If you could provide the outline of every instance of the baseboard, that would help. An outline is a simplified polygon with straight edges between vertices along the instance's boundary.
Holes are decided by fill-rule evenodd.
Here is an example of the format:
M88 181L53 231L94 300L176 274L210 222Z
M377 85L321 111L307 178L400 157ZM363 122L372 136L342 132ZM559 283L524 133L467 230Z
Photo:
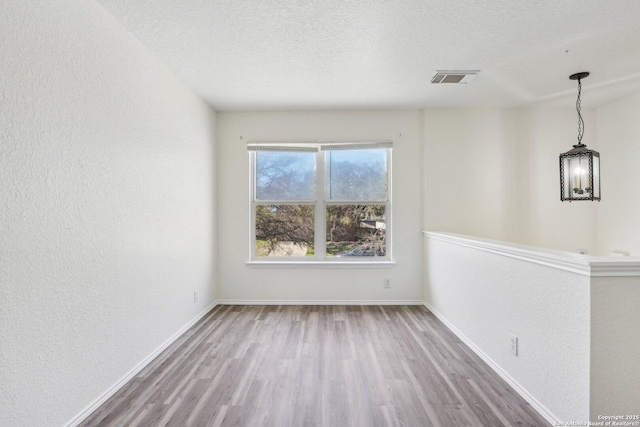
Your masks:
M553 425L561 424L560 420L486 354L441 314L426 302L413 300L226 300L222 299L212 303L143 360L124 376L67 423L64 427L74 427L78 425L121 388L198 321L217 305L423 305L428 309L463 342L486 363L524 399L548 421Z
M218 305L423 305L424 301L412 300L228 300L222 299L218 301Z
M562 425L561 421L549 410L522 386L505 370L485 353L468 338L441 314L425 301L424 306L429 310L449 329L477 355L486 363L506 382L526 401L535 409L552 425Z
M173 343L190 328L214 308L218 302L214 302L206 308L185 325L172 336L137 365L78 414L67 423L64 427L74 427L78 425L94 412L100 406L143 369L159 355L163 351Z

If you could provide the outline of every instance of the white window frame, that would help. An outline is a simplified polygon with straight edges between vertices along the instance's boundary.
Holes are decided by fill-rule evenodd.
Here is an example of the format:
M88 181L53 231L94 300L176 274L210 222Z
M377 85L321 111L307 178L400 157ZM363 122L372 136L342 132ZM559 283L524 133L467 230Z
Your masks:
M288 264L297 265L366 265L371 266L375 265L394 264L392 254L392 141L342 142L332 141L330 142L249 142L246 147L249 154L250 170L250 193L249 197L250 211L250 231L249 264L267 265L271 264L276 265ZM386 200L328 200L326 196L325 167L325 152L331 150L362 149L369 148L387 148L387 183ZM328 205L353 205L385 205L385 256L363 257L326 257L326 211ZM314 218L314 256L294 257L256 257L256 206L269 206L278 204L315 205ZM315 200L256 200L256 151L263 151L315 152Z

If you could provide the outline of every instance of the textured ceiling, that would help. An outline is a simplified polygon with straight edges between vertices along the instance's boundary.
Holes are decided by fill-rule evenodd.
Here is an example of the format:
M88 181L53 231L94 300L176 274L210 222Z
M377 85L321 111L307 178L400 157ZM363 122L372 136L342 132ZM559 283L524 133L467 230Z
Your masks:
M640 89L640 0L458 0L452 1L408 0L96 0L217 110L369 109L492 106L571 105L575 102L576 84L567 77L575 72L590 71L592 76L583 81L583 106L597 106ZM433 85L428 82L437 69L443 70L470 69L482 70L479 76L467 85Z

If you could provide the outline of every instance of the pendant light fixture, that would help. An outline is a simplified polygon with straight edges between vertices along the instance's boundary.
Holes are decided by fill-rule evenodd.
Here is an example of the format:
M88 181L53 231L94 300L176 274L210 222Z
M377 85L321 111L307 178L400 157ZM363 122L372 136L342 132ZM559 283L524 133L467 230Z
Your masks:
M576 103L576 107L578 115L578 143L573 145L573 149L561 154L559 158L560 164L560 179L561 201L577 201L582 200L597 201L601 201L600 188L600 154L596 151L587 149L582 142L582 138L584 133L584 122L581 115L581 107L580 103L581 89L581 80L589 76L589 72L582 72L571 75L569 79L578 81L578 94Z

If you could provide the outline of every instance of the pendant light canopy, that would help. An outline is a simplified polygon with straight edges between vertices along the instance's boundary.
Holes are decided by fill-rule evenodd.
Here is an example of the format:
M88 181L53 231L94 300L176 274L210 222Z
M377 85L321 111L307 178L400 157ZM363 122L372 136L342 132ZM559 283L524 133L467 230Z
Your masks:
M585 78L589 75L588 71L570 75L569 79L578 81L578 94L576 103L576 107L578 115L578 143L573 145L573 149L561 154L559 158L560 164L560 179L561 201L577 201L582 200L601 201L600 188L600 154L596 151L587 149L586 145L582 144L582 139L584 132L584 122L581 115L580 94L581 96L581 79Z

